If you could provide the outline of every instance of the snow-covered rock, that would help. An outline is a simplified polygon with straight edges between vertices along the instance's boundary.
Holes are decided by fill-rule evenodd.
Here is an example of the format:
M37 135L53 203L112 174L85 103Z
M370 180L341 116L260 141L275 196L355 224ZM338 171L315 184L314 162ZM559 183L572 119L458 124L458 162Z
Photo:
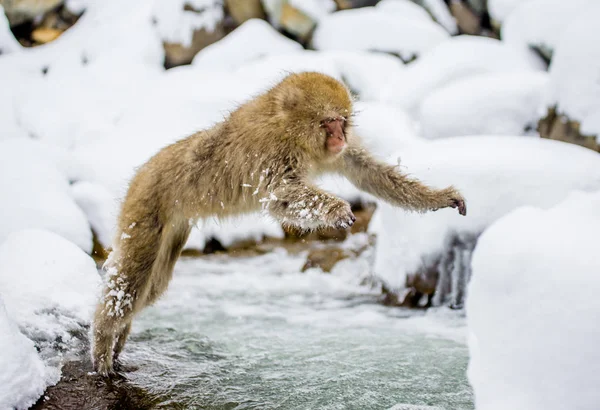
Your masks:
M152 8L152 16L159 34L162 39L171 43L176 43L186 46L191 46L193 31L203 29L213 32L217 24L223 19L224 15L222 1L216 0L160 0L149 3ZM185 6L191 7L194 10L186 10Z
M81 333L85 334L85 326L89 324L100 290L101 279L93 259L72 243L56 234L45 230L29 229L13 233L0 246L0 294L4 300L8 314L28 338L34 341L39 352L47 364L56 368L60 368L63 352L70 354L74 348L81 347Z
M581 133L589 135L600 135L600 83L598 74L600 70L600 49L597 45L597 39L600 34L600 28L596 22L600 17L600 3L593 2L574 19L563 33L556 47L550 69L549 99L548 106L556 104L559 112L581 123Z
M458 34L459 31L457 23L453 15L451 14L448 6L444 0L423 0L423 5L440 25L444 27L449 33L453 35Z
M432 20L405 18L401 18L398 14L386 12L376 7L360 8L340 11L331 14L321 20L315 31L312 41L314 47L319 50L346 50L350 51L367 50L395 53L408 60L416 55L420 55L448 38L448 32Z
M467 311L470 358L468 377L474 389L476 409L481 410L523 409L534 410L561 410L565 409L596 410L600 401L599 379L600 353L596 343L600 338L600 328L594 325L600 315L600 276L600 260L596 257L600 228L600 193L574 193L561 203L549 209L529 207L520 208L499 220L482 234L473 255L472 266L474 276L468 288Z
M431 139L456 136L477 135L524 135L526 130L535 130L540 114L549 77L546 72L525 71L521 73L491 73L473 76L456 81L445 87L435 90L426 97L420 107L420 120L423 136Z
M59 372L45 366L38 354L32 341L21 334L17 326L8 316L1 295L0 296L0 342L0 388L0 409L11 409L24 410L33 405L43 393L47 385L55 383L59 377Z
M52 231L71 241L87 252L92 250L92 237L90 227L85 215L73 200L65 171L61 172L54 161L53 151L34 141L26 139L9 139L0 142L0 191L2 195L0 202L0 244L12 232L28 228L40 228Z
M387 14L396 14L399 18L419 20L430 21L433 19L430 14L421 6L409 0L383 0L378 2L375 7L379 10Z
M4 71L5 65L14 67L31 76L43 77L59 72L71 72L99 62L110 63L140 62L155 67L162 67L164 60L164 52L161 41L152 24L152 3L144 0L130 0L124 3L119 0L107 0L100 2L87 2L86 10L77 23L55 40L47 44L31 48L24 48L19 52L0 57L0 74Z
M282 54L302 50L302 45L284 36L278 32L268 23L260 19L250 19L237 28L223 39L203 49L194 57L193 64L198 67L218 70L223 69L231 70L239 67L246 63L256 60L268 55Z
M454 184L466 197L468 212L466 217L460 216L455 209L444 209L424 214L410 213L381 202L370 228L378 235L374 272L392 288L401 289L405 286L407 275L417 271L435 268L443 275L450 275L445 266L440 266L440 255L447 251L457 236L460 241L472 241L493 222L519 206L532 205L546 208L555 205L573 190L600 190L600 157L593 151L566 143L535 138L499 136L475 136L444 139L416 145L392 156L389 163L396 163L396 157L401 156L402 170L432 186L442 188ZM469 249L462 257L466 258L465 272L455 272L468 275Z
M505 20L502 26L501 36L503 41L523 47L535 46L552 51L559 42L565 30L579 14L587 11L589 5L593 4L595 0L572 0L568 1L558 0L530 0L518 5Z
M515 72L544 70L545 66L541 59L528 50L522 50L491 38L462 35L451 38L424 54L416 61L408 65L404 71L382 92L381 99L386 102L397 104L410 112L414 112L425 97L437 88L448 85L461 78L491 72Z

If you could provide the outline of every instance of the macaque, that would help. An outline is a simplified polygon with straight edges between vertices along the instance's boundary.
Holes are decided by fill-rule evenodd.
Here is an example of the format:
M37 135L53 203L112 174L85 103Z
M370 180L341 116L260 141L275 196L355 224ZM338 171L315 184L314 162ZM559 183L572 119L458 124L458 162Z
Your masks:
M115 364L129 334L133 317L145 307L156 301L167 288L176 262L192 228L199 218L224 217L263 210L282 223L306 230L324 227L348 228L356 221L349 203L315 186L310 180L320 173L331 172L343 175L359 188L397 206L408 210L422 212L448 207L457 208L460 215L466 215L466 204L460 193L452 186L440 190L431 188L399 172L397 168L375 159L360 144L352 129L352 98L346 86L335 79L320 73L306 72L288 76L268 91L239 107L224 120L207 130L201 131L162 149L140 168L132 179L121 209L113 250L105 265L106 285L96 311L93 326L92 357L95 370L103 376L114 374Z

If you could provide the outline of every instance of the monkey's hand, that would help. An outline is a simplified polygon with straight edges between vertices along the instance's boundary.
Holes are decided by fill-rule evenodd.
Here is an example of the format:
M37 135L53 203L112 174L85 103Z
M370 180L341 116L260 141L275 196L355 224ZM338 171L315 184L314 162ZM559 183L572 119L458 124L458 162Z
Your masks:
M457 208L460 215L466 216L467 211L466 202L460 192L451 186L447 188L440 191L441 201L441 206L437 209L446 207Z
M345 229L350 227L355 223L356 219L351 210L350 205L345 201L339 200L330 207L324 216L324 221L325 225L339 229Z

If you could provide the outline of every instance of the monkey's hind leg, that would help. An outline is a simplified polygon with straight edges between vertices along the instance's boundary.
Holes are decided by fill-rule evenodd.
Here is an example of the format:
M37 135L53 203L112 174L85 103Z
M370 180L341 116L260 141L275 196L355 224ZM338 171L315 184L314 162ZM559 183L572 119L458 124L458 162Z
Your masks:
M171 278L174 265L188 237L190 230L189 223L168 223L165 228L143 229L143 222L136 229L136 236L132 232L130 237L121 242L121 255L128 255L116 261L115 266L108 269L107 274L113 274L108 280L103 299L97 309L94 327L93 359L96 370L105 377L114 373L114 363L123 349L129 333L133 316L158 298L166 289Z

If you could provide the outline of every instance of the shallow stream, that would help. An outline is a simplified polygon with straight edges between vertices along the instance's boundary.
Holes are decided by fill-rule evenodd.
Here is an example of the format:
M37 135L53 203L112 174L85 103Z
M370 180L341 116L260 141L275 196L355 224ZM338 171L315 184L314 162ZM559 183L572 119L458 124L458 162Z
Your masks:
M126 375L132 382L157 395L165 408L206 409L383 409L406 410L445 409L449 410L472 409L472 393L465 376L468 359L464 318L460 312L441 309L424 312L385 307L377 303L378 292L360 283L368 264L365 258L343 261L329 275L315 269L300 273L306 254L294 256L280 250L263 256L243 258L217 256L206 259L180 259L169 292L158 303L142 313L137 321L124 355L125 362L138 368Z

